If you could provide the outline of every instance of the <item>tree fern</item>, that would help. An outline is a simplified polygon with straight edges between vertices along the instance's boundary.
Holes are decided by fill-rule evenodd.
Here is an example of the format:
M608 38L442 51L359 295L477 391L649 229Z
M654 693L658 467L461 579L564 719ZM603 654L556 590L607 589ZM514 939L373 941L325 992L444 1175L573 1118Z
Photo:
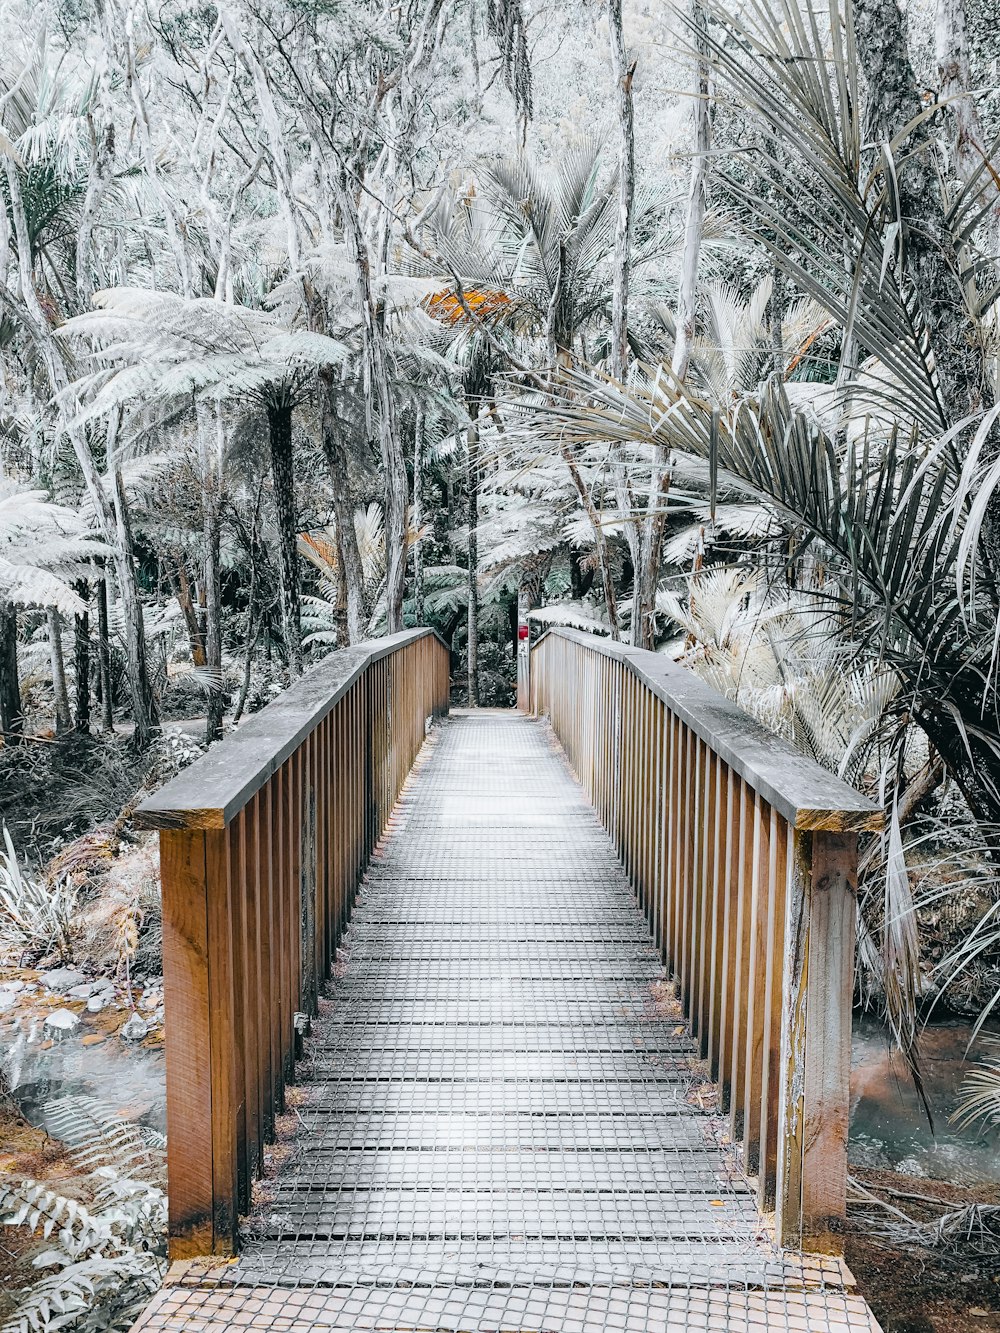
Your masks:
M0 1333L52 1333L65 1328L80 1333L128 1329L151 1294L158 1288L166 1266L166 1196L162 1188L163 1158L160 1136L147 1136L138 1127L117 1117L112 1109L91 1098L65 1097L50 1101L45 1107L46 1121L67 1145L69 1158L77 1173L73 1193L62 1194L32 1179L0 1183L0 1219L5 1225L23 1227L46 1243L30 1258L33 1270L53 1270L17 1291L17 1307L0 1329Z

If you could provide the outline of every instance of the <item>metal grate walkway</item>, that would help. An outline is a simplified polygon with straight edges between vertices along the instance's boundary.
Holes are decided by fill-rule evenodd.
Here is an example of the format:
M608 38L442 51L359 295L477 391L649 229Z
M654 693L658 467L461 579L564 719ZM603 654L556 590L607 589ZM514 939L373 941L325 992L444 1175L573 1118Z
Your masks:
M677 1017L662 968L619 861L546 726L518 715L482 712L454 716L435 732L412 775L362 888L326 1016L317 1024L294 1134L253 1218L238 1262L174 1265L171 1278L137 1326L145 1331L215 1329L491 1330L495 1333L643 1333L647 1330L795 1330L799 1333L878 1329L839 1262L777 1251L723 1140L686 1029Z

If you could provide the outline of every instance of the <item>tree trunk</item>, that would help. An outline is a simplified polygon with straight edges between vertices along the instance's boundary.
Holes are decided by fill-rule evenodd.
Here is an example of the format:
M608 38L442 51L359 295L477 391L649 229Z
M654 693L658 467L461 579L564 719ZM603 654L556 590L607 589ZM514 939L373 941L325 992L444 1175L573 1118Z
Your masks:
M344 554L340 539L340 525L334 522L334 543L336 550L336 561L333 573L335 588L334 613L333 619L337 648L351 644L347 609L348 605L348 594Z
M628 64L624 40L622 14L622 0L607 0L612 71L614 76L619 137L619 208L616 226L613 288L611 366L613 375L620 380L624 379L628 363L628 291L630 278L635 182L634 139L634 117L632 87L635 62Z
M101 713L101 724L103 732L111 732L114 728L114 705L111 669L108 593L108 582L106 572L97 585L98 617L98 677L100 689Z
M467 674L469 707L479 707L478 594L478 485L479 468L478 463L479 433L477 424L474 419L467 430L467 467L466 471L468 532L468 603L467 626Z
M354 521L354 505L350 490L349 476L334 382L332 373L321 371L321 431L324 454L330 475L338 547L346 594L347 643L354 644L365 639L368 616L368 610L365 603L363 566Z
M916 714L916 720L932 743L981 829L984 843L990 850L994 863L1000 862L1000 843L997 832L1000 827L1000 758L986 736L979 736L974 726L966 726L961 717L978 718L982 687L973 679L969 683L973 693L964 707L957 707L955 713L936 707L935 701L929 701L929 706Z
M74 670L75 678L74 729L82 733L90 733L90 629L89 612L85 604L84 609L74 617ZM84 603L89 602L89 586L87 580L81 579L75 585L75 591Z
M259 577L258 542L258 523L261 491L259 486L256 502L252 515L250 532L246 534L246 543L250 560L250 583L248 592L246 641L244 647L244 655L242 681L232 721L234 727L238 725L246 705L249 691L254 651L260 628L256 619L256 612Z
M17 745L24 730L24 722L19 683L17 644L17 608L12 604L0 600L0 724L6 745Z
M178 554L175 564L176 571L175 594L183 615L188 634L192 661L196 667L204 667L207 661L203 633L194 604L189 576L182 556Z
M969 49L965 0L937 0L935 29L937 66L940 80L939 99L946 104L953 133L952 150L955 173L965 184L976 179L980 185L979 200L980 206L993 205L987 228L986 250L995 256L1000 235L1000 185L993 170L988 167L989 157L976 104L970 94Z
M982 344L966 307L959 275L960 266L946 216L938 174L937 147L930 127L925 119L914 126L907 139L895 152L900 218L905 232L907 272L933 349L942 402L948 424L992 405L992 398ZM895 138L923 109L908 50L904 16L895 0L856 0L854 13L857 51L867 87L867 116L869 136L878 146Z
M635 62L628 65L623 32L622 0L607 0L611 61L615 84L617 117L619 133L618 187L619 205L616 223L612 300L611 371L615 378L624 382L628 366L628 305L633 237L633 210L635 189L634 116L632 86ZM612 469L616 497L633 566L637 567L641 559L641 520L638 516L634 489L618 446L613 446ZM633 583L631 636L634 643L641 620L639 600L640 586L637 578Z
M293 677L302 675L301 618L297 539L297 516L294 485L292 439L292 405L285 399L271 401L267 407L272 474L279 539L279 564L282 606L282 622L289 668Z
M423 626L425 618L424 599L423 542L421 531L423 524L424 414L419 408L416 414L413 462L413 478L412 525L414 532L413 555L413 576L414 622L416 626Z
M211 494L206 494L203 515L203 527L205 546L204 581L205 597L205 626L204 641L206 665L211 678L207 703L206 740L209 744L221 737L226 698L222 678L222 626L220 552L221 519L218 496L213 489Z
M671 365L672 373L682 381L687 374L695 328L697 290L702 238L707 207L707 169L711 140L710 96L710 68L706 57L707 47L706 17L699 0L693 0L691 17L698 53L693 94L694 133L684 242L678 298L675 345Z
M672 373L681 381L688 372L695 329L697 294L702 236L707 205L707 164L711 146L710 67L707 57L706 15L698 0L692 0L691 18L698 55L693 93L694 127L693 149L677 311L675 342L671 365ZM654 453L647 519L644 524L636 581L638 589L636 604L637 625L633 626L633 644L651 650L655 642L655 609L671 480L669 448L657 444Z
M620 637L617 602L613 579L609 545L602 526L601 517L568 445L562 444L561 452L590 524L593 535L603 586L606 612L608 618L611 638L617 642Z
M160 728L157 706L149 676L146 649L143 610L135 575L136 562L133 538L120 470L113 466L111 470L113 505L117 528L115 553L120 597L125 621L126 661L135 729L134 738L137 749L144 749Z
M374 435L371 413L373 403L377 407L378 435L386 491L385 514L387 568L386 587L387 630L390 635L403 629L403 606L406 566L406 520L408 489L405 461L402 451L382 325L382 314L374 299L371 282L371 265L368 247L363 237L354 197L346 173L340 179L340 203L347 244L354 257L365 354L365 396L369 435Z
M69 731L72 725L63 651L61 616L57 609L49 608L47 617L48 621L50 658L57 735Z

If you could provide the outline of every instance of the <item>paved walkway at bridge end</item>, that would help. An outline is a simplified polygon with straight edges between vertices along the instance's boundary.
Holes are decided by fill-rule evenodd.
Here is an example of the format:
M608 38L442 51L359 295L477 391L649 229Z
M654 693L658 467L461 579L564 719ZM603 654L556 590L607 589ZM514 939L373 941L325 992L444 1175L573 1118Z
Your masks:
M860 1333L879 1329L841 1261L777 1249L723 1134L723 1122L621 864L546 724L522 716L484 711L455 714L432 732L362 884L338 973L313 1034L292 1110L236 1260L180 1263L136 1327L146 1333L189 1333L202 1329L467 1331L507 1333L621 1333L782 1330L786 1333Z

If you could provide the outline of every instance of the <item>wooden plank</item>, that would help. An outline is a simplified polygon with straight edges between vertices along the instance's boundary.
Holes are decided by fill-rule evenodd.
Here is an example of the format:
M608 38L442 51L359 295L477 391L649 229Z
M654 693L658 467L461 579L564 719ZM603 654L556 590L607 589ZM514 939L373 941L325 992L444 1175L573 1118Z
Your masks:
M768 926L766 992L765 1001L765 1044L761 1112L759 1181L759 1201L763 1209L774 1210L778 1153L782 991L785 943L785 903L790 832L786 823L771 809L771 865L769 875L771 890Z
M749 947L749 921L753 841L753 791L740 779L738 808L739 832L735 887L736 927L734 938L734 968L731 994L732 1010L732 1038L729 1101L731 1135L734 1140L742 1138L743 1093L745 1082L746 993Z
M724 972L725 916L726 911L725 882L727 862L729 779L729 768L716 755L714 765L714 813L712 835L712 863L710 917L710 955L707 976L708 991L706 1028L701 1053L708 1063L711 1077L717 1080L721 1022L721 989Z
M750 869L750 907L747 933L749 946L746 982L744 986L746 997L745 1077L742 1123L745 1168L751 1175L758 1172L763 1088L768 927L771 893L770 873L771 867L771 810L756 792L753 803L753 848Z
M163 950L166 1047L166 1113L174 1132L168 1140L168 1220L171 1258L180 1259L211 1252L214 1248L215 1204L213 1186L212 1082L205 1074L211 1068L208 897L205 834L179 830L162 836L160 854L163 912Z
M234 976L238 1001L239 1047L242 1059L245 1120L240 1168L240 1212L248 1211L252 1182L259 1173L261 1162L261 1113L258 1032L259 1011L258 994L259 972L258 949L258 921L255 885L248 880L246 847L247 837L247 812L244 808L229 828L234 944Z
M702 789L703 810L699 831L698 892L698 931L696 969L697 990L693 1005L693 1034L699 1041L699 1052L704 1059L708 1047L709 1005L710 980L714 939L714 865L716 810L716 779L717 757L702 744Z
M739 793L741 780L725 765L725 840L724 872L721 882L721 909L724 926L717 991L718 1021L717 1053L712 1070L713 1076L720 1084L720 1101L723 1109L728 1109L730 1102L732 1055L735 1036L735 971L737 951L737 900L739 880Z
M246 1118L242 1076L242 1022L238 1004L237 961L234 948L233 901L238 891L231 873L230 839L225 832L211 831L204 834L208 897L210 1030L211 1058L208 1066L212 1095L213 1185L214 1207L214 1252L225 1255L236 1253L241 1182L240 1163L245 1157Z
M846 1211L850 1062L856 914L857 838L855 834L826 832L813 835L810 916L808 939L808 988L803 1079L802 1179L803 1245L809 1249L839 1254Z
M274 1081L271 1063L270 920L269 881L269 864L265 862L261 846L262 792L258 792L248 805L246 853L248 881L253 884L256 901L256 954L257 970L256 985L252 986L256 1010L257 1044L257 1061L259 1088L261 1154L263 1160L263 1144L274 1141Z

